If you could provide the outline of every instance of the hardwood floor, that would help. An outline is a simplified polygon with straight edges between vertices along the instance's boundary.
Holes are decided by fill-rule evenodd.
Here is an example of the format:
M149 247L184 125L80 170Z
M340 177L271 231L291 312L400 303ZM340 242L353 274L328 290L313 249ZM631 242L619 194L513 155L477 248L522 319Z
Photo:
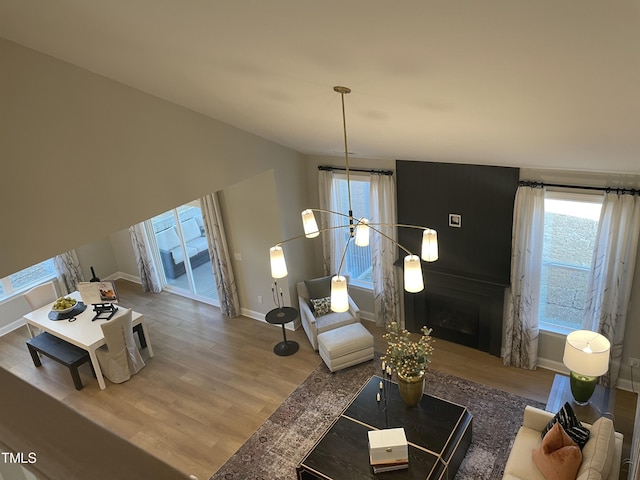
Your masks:
M245 318L227 319L221 316L217 308L164 292L159 294L144 293L137 284L121 280L116 283L122 303L145 315L155 355L152 359L143 351L147 366L128 382L116 385L107 382L106 390L100 390L87 365L79 368L85 387L80 391L75 391L67 369L43 358L42 367L35 369L24 343L27 337L26 326L0 338L0 366L31 383L97 423L184 472L206 480L229 458L322 360L312 349L303 330L287 331L287 338L300 342L300 350L291 357L277 357L271 348L283 338L280 327ZM438 340L432 364L433 368L545 403L553 381L554 373L543 369L532 371L503 367L501 359L473 349ZM618 390L616 409L616 428L624 433L627 457L630 443L637 395ZM377 351L384 351L383 330L366 321L365 325L374 334Z

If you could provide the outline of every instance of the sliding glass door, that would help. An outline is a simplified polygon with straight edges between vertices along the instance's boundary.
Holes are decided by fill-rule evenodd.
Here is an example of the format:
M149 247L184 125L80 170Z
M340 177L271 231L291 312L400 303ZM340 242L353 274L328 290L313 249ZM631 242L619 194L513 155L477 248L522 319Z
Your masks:
M153 232L157 251L157 260L161 265L167 290L218 305L218 297L199 201L197 200L163 213L149 220L149 225Z

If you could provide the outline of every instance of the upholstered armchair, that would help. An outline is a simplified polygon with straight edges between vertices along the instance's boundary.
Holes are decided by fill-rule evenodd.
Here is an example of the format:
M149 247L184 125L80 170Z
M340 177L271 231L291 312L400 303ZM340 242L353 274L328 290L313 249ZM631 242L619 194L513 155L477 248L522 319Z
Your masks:
M302 325L314 349L318 351L318 342L317 337L320 333L354 323L360 323L360 310L353 300L349 296L349 311L339 313L330 311L329 303L331 280L331 276L328 276L297 283L300 316Z

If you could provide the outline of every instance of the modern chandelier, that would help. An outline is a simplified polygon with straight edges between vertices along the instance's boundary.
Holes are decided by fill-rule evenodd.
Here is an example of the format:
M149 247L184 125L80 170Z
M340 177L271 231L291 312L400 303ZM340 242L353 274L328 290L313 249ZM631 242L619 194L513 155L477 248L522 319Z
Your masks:
M365 247L369 245L369 237L371 230L389 240L406 253L404 260L404 288L407 292L416 293L424 289L423 275L420 259L428 262L432 262L438 259L437 231L429 228L415 225L379 223L371 223L367 218L354 218L352 209L349 167L349 159L344 96L352 91L348 87L336 86L332 89L341 95L346 177L347 181L348 213L337 212L331 210L310 208L301 212L305 238L315 238L322 232L345 228L349 228L349 236L344 247L337 272L331 281L331 310L335 312L343 312L348 310L349 304L346 278L340 274L350 243L354 243L356 247ZM414 254L378 228L385 226L409 228L422 230L422 241L420 257ZM299 235L283 241L270 248L271 276L275 279L286 277L288 273L282 244L303 237ZM341 225L319 229L314 212L324 213L343 217L347 223Z

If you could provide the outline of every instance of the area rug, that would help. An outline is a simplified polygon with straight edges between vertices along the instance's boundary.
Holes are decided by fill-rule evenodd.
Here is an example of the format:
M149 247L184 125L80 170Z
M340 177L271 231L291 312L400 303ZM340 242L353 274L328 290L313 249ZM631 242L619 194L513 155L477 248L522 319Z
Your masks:
M212 476L210 480L296 480L295 468L362 386L373 374L379 374L379 364L378 359L333 373L323 364L316 368L233 456ZM472 442L456 476L455 480L466 480L501 479L510 448L521 423L525 405L545 408L541 403L437 371L431 369L427 374L425 392L467 407L473 416L473 429Z

